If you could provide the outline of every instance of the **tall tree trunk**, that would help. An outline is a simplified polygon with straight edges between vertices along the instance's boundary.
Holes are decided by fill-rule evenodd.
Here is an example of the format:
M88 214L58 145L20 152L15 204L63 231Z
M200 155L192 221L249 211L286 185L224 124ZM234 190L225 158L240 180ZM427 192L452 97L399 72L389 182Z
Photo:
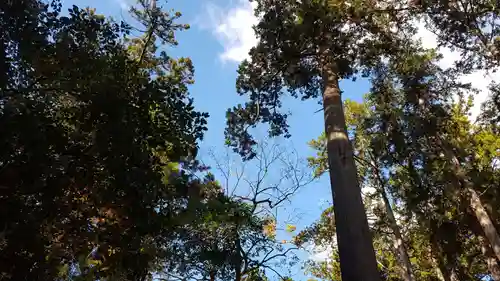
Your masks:
M443 272L433 250L431 248L431 253L432 263L436 273L437 277L440 281L446 281L444 277Z
M443 257L443 252L441 248L437 233L436 232L438 231L435 226L435 222L431 222L431 235L430 239L431 245L431 251L433 258L436 262L436 270L438 274L438 278L442 278L442 280L447 281L459 281L453 271L447 265L447 263Z
M235 281L241 281L242 274L241 273L241 268L236 268L235 279Z
M481 245L481 249L484 256L486 260L487 266L490 273L491 277L494 281L500 281L500 267L498 263L494 253L491 248L488 242L482 237L480 237Z
M414 279L413 272L410 260L407 249L405 245L403 237L394 215L393 210L391 206L386 193L384 187L381 187L381 192L384 203L389 220L390 227L394 233L395 237L394 244L394 248L396 249L402 271L402 276L403 280L408 281L413 281Z
M496 281L500 281L500 267L496 258L495 254L491 248L489 242L488 242L482 227L477 221L473 214L469 214L468 218L470 221L470 228L473 233L477 236L481 244L481 250L485 260L492 279Z
M402 278L406 281L414 281L413 271L407 249L405 245L403 237L396 219L385 189L386 184L384 180L381 175L380 170L376 163L372 162L371 165L375 170L375 172L379 187L379 191L382 197L388 218L389 218L389 224L395 236L394 244L393 245L400 263Z
M236 253L236 258L237 258L235 266L235 281L241 281L243 273L242 262L243 257L241 255L242 250L241 247L241 242L239 232L238 233L239 227L239 223L236 229L235 230Z
M447 155L448 159L450 159L455 170L457 177L457 188L459 187L466 190L469 197L469 206L476 218L478 222L481 226L484 233L498 261L500 261L500 237L487 211L483 205L477 192L471 185L471 184L466 178L466 173L463 168L462 168L458 159L455 155L452 150L451 150L443 144L442 140L440 140L442 148L444 148L445 152Z
M334 207L342 280L347 281L379 281L380 279L371 236L363 203L356 168L354 161L352 147L348 138L339 84L339 79L335 63L329 60L329 56L323 56L322 64L322 75L324 85L323 96L323 101L325 124L325 131L327 138L327 147L330 179L333 196ZM326 50L323 54L329 52Z
M495 227L481 201L477 191L470 187L467 188L470 199L470 208L474 213L476 217L478 222L481 226L487 239L488 239L490 245L498 261L500 261L500 237Z
M465 280L466 275L464 271L462 266L459 261L460 257L459 255L460 249L463 248L458 236L459 234L458 226L453 223L453 222L445 220L446 221L441 221L440 225L436 228L438 240L440 243L440 249L446 260L446 266L451 274L451 280L457 280L455 281Z

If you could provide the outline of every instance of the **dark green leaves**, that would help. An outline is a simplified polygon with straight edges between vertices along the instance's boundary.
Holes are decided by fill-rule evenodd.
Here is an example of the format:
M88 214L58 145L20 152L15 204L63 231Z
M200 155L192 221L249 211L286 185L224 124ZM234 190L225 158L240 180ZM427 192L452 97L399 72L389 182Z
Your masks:
M390 19L373 12L377 7L376 3L368 3L357 1L258 1L256 12L261 20L255 27L256 34L259 39L258 45L250 50L250 59L241 63L236 86L238 94L248 96L248 102L229 110L227 115L228 119L225 134L233 148L247 158L253 158L252 146L255 144L248 130L260 123L269 124L269 136L283 135L288 137L287 113L283 112L281 101L286 94L301 99L316 99L322 96L323 86L322 68L326 61L334 61L337 74L341 79L355 78L358 74L367 75L380 58L381 54L394 51L404 37L404 32L399 32L399 37L394 35L390 28Z
M206 114L195 110L185 84L192 83L193 66L188 58L176 60L163 54L159 56L138 44L137 48L146 54L147 63L138 65L122 39L128 32L128 26L107 20L90 9L83 10L74 6L64 18L58 15L58 2L52 3L53 10L37 1L8 1L0 5L2 76L0 87L0 145L0 210L3 230L0 272L9 280L53 280L69 276L103 280L120 276L120 280L138 280L146 277L152 266L169 263L174 249L172 242L179 238L177 230L177 215L188 207L183 203L187 198L186 190L197 183L174 167L181 162L188 168L194 165L198 142L206 129ZM164 39L170 42L177 27L172 22L175 18L167 20L156 14L161 27L159 34L167 34Z

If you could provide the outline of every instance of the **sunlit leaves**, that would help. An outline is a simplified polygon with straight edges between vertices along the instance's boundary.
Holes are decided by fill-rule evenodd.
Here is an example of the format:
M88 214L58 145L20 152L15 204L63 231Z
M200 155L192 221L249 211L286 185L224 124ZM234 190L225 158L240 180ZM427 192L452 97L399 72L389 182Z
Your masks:
M262 230L264 234L272 239L274 239L276 236L276 221L272 219L268 219L263 226L263 230Z
M294 232L296 230L296 226L295 225L287 224L286 227L286 231L290 233Z

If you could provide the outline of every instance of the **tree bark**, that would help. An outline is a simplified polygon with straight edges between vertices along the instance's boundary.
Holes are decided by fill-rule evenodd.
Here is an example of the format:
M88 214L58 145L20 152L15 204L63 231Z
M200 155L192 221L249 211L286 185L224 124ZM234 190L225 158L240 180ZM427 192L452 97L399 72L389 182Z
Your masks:
M241 281L242 274L241 273L241 268L236 268L235 281Z
M470 228L473 233L477 236L481 244L481 250L487 265L488 270L492 279L496 281L500 281L500 267L496 258L495 254L491 248L488 242L482 227L476 219L476 217L472 214L468 214L471 219L471 224Z
M394 244L394 248L396 249L398 257L400 261L400 264L402 268L402 276L403 280L408 281L413 281L414 279L413 272L410 260L407 249L404 242L402 234L395 218L394 213L391 206L386 193L383 185L381 188L381 193L384 203L389 220L389 223L393 232L395 236Z
M477 191L470 187L468 187L467 190L469 194L470 198L470 208L474 213L476 217L478 222L481 226L487 239L488 239L490 245L495 255L497 260L500 261L500 238L496 229L481 201Z
M466 173L460 164L459 160L451 150L443 145L442 141L440 139L441 145L444 149L447 156L451 161L453 165L457 175L458 184L457 188L460 187L465 190L469 196L469 206L476 218L478 222L481 226L485 236L487 239L498 261L500 261L500 237L487 211L483 205L477 192L471 185L471 184L466 178Z
M212 270L210 272L210 281L215 281L215 272L216 271Z
M437 230L436 228L432 228L432 233L430 238L431 246L431 251L433 258L435 261L437 266L436 269L439 278L445 281L459 281L456 276L452 269L450 269L448 265L447 267L447 263L443 257L443 252L439 243L436 232Z
M403 280L408 281L414 281L413 271L407 249L405 245L403 237L396 219L385 189L386 184L380 173L377 163L372 162L371 165L374 170L376 178L378 182L379 187L379 191L382 197L386 211L389 220L389 224L394 234L395 238L393 245L400 264L401 269L401 273Z
M500 267L495 257L495 255L487 241L482 237L480 237L481 245L481 249L484 256L486 260L487 266L490 273L490 277L495 281L500 281Z
M239 232L238 233L239 227L239 223L238 226L235 230L236 238L235 240L236 244L236 251L237 261L235 265L235 281L241 281L242 277L242 270L243 272L242 265L242 261L243 257L241 255L242 250L241 248L241 244Z
M433 230L436 232L440 247L440 250L446 261L445 267L446 266L451 275L451 280L454 281L466 280L466 275L464 271L462 266L459 261L459 253L460 249L463 249L462 244L458 238L459 232L458 226L454 223L452 221L444 220Z
M371 236L363 203L351 144L348 138L339 84L339 79L335 63L329 60L328 56L322 56L323 100L325 124L325 131L327 138L327 146L330 180L332 189L340 262L342 281L379 281L380 279Z
M431 255L433 266L435 270L437 277L440 281L446 281L443 275L443 273L441 269L440 265L435 256L431 248Z

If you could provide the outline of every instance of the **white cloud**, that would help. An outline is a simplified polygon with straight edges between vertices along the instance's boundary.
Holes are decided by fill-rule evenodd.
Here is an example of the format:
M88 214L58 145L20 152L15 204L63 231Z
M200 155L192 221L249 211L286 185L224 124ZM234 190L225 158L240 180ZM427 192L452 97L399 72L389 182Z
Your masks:
M306 249L309 254L309 260L311 260L317 262L329 261L331 259L334 245L336 248L336 237L334 237L333 241L333 245L320 246L312 244L307 247Z
M490 85L492 81L498 81L500 78L500 72L498 72L491 74L484 71L476 71L469 74L461 76L461 80L466 83L470 83L475 88L479 90L479 94L474 97L474 106L471 111L473 121L479 114L481 105L487 98L489 94L488 86ZM418 32L415 36L415 39L420 39L425 48L436 48L438 44L436 35L427 29L423 21L417 22ZM454 51L447 47L442 47L438 49L443 56L440 62L442 68L448 68L453 66L454 62L460 58L460 52Z
M239 62L248 57L248 53L251 48L257 44L257 39L252 27L259 21L254 14L255 2L250 3L248 0L240 0L232 7L225 9L212 3L206 4L205 11L208 16L208 27L206 22L200 27L207 29L211 29L212 33L220 42L224 49L220 55L221 61L225 61Z
M256 3L245 0L238 0L234 6L225 9L212 3L207 5L205 10L209 17L208 25L203 28L210 28L215 37L219 40L224 49L220 55L221 61L226 61L239 62L248 57L248 50L257 44L257 39L252 28L258 21L253 12ZM486 99L489 93L488 86L492 81L500 79L500 72L493 74L489 74L484 71L477 71L462 77L462 81L471 83L473 87L477 88L480 92L475 98L475 104L472 110L472 118L475 119L480 112L480 106ZM420 38L424 47L429 48L433 48L437 47L437 39L435 35L426 28L423 21L417 22L418 32L415 36L415 39ZM444 55L440 63L443 68L447 68L453 66L454 62L460 58L460 54L446 47L442 47L438 50Z

